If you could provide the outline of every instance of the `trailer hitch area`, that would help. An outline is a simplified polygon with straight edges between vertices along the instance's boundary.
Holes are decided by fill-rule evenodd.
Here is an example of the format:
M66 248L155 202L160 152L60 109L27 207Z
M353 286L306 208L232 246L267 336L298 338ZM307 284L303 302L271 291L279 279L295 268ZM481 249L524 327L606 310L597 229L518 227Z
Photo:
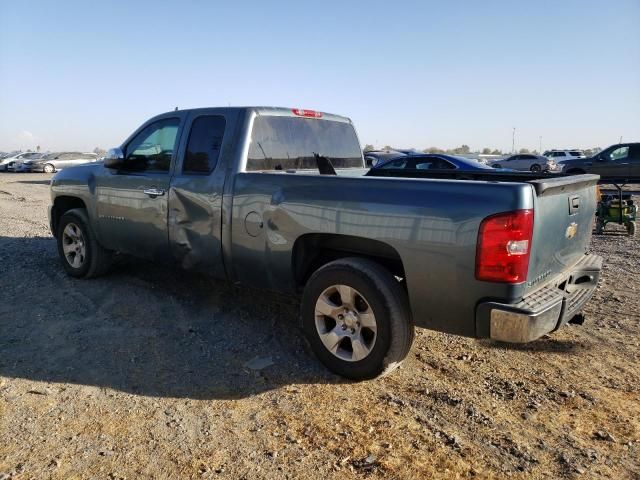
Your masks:
M568 323L578 325L583 325L586 319L584 314L577 314L571 318Z

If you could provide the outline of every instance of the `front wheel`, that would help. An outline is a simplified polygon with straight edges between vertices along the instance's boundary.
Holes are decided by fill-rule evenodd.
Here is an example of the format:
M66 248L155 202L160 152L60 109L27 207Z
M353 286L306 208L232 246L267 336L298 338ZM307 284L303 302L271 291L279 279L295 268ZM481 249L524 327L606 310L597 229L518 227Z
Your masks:
M540 172L541 172L541 166L537 164L535 164L530 167L530 171L535 173Z
M65 270L70 276L81 278L92 278L106 273L112 263L112 252L105 249L99 244L91 228L87 214L84 209L72 209L63 214L59 223L57 235L58 252Z
M47 165L44 165L43 169L45 173L53 173L55 172L55 168L54 166L50 164L45 164Z
M356 380L370 379L387 374L399 366L410 350L414 336L414 328L405 291L395 277L387 270L373 261L355 257L333 261L322 267L313 274L305 288L302 303L302 320L304 333L316 355L327 368L341 376Z

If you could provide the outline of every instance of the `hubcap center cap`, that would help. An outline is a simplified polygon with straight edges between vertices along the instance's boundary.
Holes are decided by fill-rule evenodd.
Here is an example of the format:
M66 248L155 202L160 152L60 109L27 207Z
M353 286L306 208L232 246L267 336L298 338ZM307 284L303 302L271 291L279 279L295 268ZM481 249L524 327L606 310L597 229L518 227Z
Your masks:
M346 312L344 315L344 323L347 328L353 329L357 327L358 320L356 315L352 312Z

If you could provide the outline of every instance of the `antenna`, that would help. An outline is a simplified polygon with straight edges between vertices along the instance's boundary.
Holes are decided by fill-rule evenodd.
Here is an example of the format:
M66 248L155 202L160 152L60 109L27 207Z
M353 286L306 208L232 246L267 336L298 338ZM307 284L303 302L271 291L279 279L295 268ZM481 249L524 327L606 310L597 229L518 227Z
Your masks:
M178 111L178 106L176 106L174 110L174 111Z

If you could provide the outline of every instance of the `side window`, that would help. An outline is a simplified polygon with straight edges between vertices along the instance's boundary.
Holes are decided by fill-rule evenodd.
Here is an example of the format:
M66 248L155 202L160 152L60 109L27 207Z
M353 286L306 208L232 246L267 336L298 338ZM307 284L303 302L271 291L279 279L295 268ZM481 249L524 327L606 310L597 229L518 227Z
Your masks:
M142 172L146 171L167 172L169 171L177 137L178 128L180 120L177 118L168 118L153 123L147 126L133 138L133 139L126 147L125 158L123 170L129 171Z
M626 147L621 147L614 150L609 154L610 159L613 161L626 159L628 158L629 148L628 146L624 146Z
M380 168L387 169L401 169L406 167L407 161L406 159L397 159L399 160L392 161L385 164L380 167Z
M198 117L192 124L187 146L183 168L183 173L207 174L212 172L215 168L217 164L222 144L226 122L223 116L215 115L217 116L206 116Z
M429 168L433 169L446 170L450 169L454 169L457 167L451 163L450 162L443 159L437 158L439 159L434 159L434 161L431 167Z

